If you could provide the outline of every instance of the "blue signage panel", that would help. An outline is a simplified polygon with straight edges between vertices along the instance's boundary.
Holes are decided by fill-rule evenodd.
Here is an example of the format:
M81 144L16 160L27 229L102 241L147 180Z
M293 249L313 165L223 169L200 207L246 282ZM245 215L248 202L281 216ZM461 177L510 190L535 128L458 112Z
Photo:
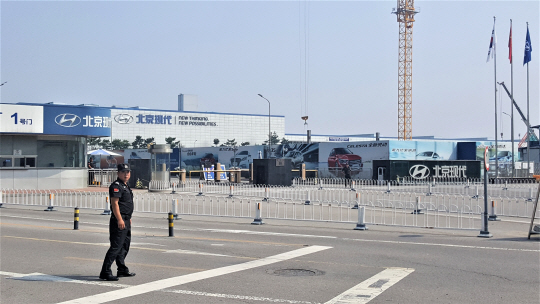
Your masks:
M70 107L64 106L53 106L49 105L44 107L44 134L72 135L91 136L111 136L111 109L80 106L81 107L74 106Z

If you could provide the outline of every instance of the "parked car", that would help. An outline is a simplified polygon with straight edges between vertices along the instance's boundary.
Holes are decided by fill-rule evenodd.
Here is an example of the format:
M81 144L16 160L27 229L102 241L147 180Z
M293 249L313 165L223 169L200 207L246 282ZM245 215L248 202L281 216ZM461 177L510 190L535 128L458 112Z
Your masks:
M328 158L328 166L329 170L334 172L334 175L339 176L342 169L347 162L350 168L353 175L363 171L363 167L362 158L359 156L352 153L349 149L345 148L335 148L332 149Z
M422 152L417 154L416 157L417 160L441 160L442 158L436 153L432 151L425 151L427 152Z
M206 153L200 160L200 162L201 166L206 168L210 167L216 163L217 161L217 160L212 153Z
M230 160L230 166L232 167L236 167L240 168L245 169L249 168L249 164L252 162L252 158L251 154L247 151L242 151L233 156Z

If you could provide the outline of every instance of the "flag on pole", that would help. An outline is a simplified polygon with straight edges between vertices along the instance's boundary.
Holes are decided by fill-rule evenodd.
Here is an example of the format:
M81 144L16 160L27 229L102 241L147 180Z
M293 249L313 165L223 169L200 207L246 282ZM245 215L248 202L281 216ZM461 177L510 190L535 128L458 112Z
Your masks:
M509 50L509 60L511 65L512 63L512 25L511 23L510 29L509 40L508 44Z
M529 32L529 30L527 26L527 31L525 45L524 57L524 61L523 63L524 65L532 60L531 59L532 47Z
M487 60L486 62L489 62L490 58L490 55L492 59L493 58L495 50L496 41L495 28L495 22L494 20L494 24L491 37L488 53Z

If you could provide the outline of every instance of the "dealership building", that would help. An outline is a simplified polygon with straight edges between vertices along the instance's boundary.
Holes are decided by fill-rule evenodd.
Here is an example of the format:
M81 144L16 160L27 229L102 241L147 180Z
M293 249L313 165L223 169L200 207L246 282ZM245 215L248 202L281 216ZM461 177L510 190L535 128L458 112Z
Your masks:
M198 112L196 97L191 95L179 95L177 111L150 109L139 107L102 107L95 105L71 105L52 103L40 104L34 103L0 104L0 189L68 189L83 188L88 185L87 156L89 138L135 141L136 135L144 139L153 138L156 144L165 144L165 138L172 137L183 147L175 158L178 167L187 167L200 165L201 156L210 153L227 165L244 165L259 157L262 145L268 138L269 115L208 112ZM334 171L344 161L341 155L349 154L347 161L358 165L358 178L368 178L377 177L378 168L374 161L389 160L405 160L425 158L421 153L431 153L429 157L447 161L462 160L476 160L482 147L494 145L484 139L460 140L439 140L432 137L415 138L415 141L400 141L390 138L380 138L374 134L340 135L312 135L310 142L319 144L309 144L306 134L285 134L285 117L280 115L270 115L270 130L276 133L279 139L286 138L292 143L285 145L272 146L272 157L291 158L295 164L305 163L308 168L318 170L321 175L337 176ZM216 147L212 147L216 138L222 143L234 139L238 144L249 142L249 147L240 147L245 152ZM126 150L121 161L127 162L135 152ZM458 142L470 142L465 149L458 149ZM388 176L391 164L380 164L389 167L384 176ZM468 151L467 157L460 156L460 151ZM505 150L509 150L509 143L498 143L506 145Z
M171 111L138 107L126 108L114 107L103 107L88 104L72 105L53 103L38 104L34 103L0 104L0 188L51 189L66 189L87 187L87 170L86 170L88 139L95 137L125 140L133 142L138 135L145 139L153 137L156 144L165 143L165 138L173 137L186 147L201 147L213 145L216 138L222 143L234 139L239 143L261 144L268 140L269 119L271 130L281 138L285 137L285 117L280 115L265 115L207 112L197 112L196 96L180 94L178 102L178 111Z

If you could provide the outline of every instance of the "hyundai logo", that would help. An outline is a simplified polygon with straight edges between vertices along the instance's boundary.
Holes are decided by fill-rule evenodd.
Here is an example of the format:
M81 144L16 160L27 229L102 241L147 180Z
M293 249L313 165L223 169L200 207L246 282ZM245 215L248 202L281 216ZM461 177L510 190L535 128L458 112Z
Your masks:
M65 113L56 116L55 119L56 124L63 127L74 127L80 124L82 119L78 116L74 114Z
M122 124L128 124L132 122L133 121L133 117L131 115L123 113L124 114L119 114L114 117L114 119L117 123Z
M414 165L416 166L412 166L409 171L410 176L415 179L424 179L429 176L430 172L429 168L427 166L421 165Z

